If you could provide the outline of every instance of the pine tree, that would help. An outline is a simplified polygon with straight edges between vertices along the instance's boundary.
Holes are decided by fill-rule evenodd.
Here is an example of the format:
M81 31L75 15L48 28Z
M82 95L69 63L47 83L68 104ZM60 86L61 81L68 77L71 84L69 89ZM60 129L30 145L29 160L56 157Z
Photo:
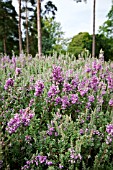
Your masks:
M18 46L17 44L18 40L18 36L17 32L18 28L17 15L17 14L14 7L13 8L12 1L10 0L4 0L6 1L0 0L0 48L1 52L2 52L6 53L11 54L11 51L14 50L14 51L17 50Z

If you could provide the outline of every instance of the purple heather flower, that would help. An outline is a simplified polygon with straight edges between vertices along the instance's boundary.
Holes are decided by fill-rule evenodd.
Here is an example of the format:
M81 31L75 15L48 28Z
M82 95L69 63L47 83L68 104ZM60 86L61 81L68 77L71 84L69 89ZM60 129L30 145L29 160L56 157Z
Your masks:
M56 97L55 101L55 105L61 104L61 99L58 95L58 97Z
M87 103L86 104L86 108L89 109L90 109L91 105L91 103L89 102Z
M63 82L64 78L62 76L62 70L60 66L53 66L52 77L53 82L58 84Z
M10 134L15 133L18 128L21 124L21 122L19 114L15 114L14 117L15 118L11 118L7 125L7 128L6 129Z
M106 144L110 144L112 142L112 138L108 135L106 140Z
M73 148L71 148L69 149L70 153L71 162L74 163L79 159L80 160L82 160L82 157L80 153L77 154Z
M14 83L14 80L12 78L8 78L10 79L6 80L6 82L4 86L4 89L7 90L9 86L13 87Z
M72 86L73 89L77 88L77 87L79 83L79 79L77 75L76 76L74 79L73 78L71 82Z
M46 162L47 158L47 156L43 156L39 155L39 157L38 155L39 161L42 165L42 163Z
M48 93L48 97L51 98L53 97L61 91L58 90L58 86L52 85L49 90Z
M46 163L49 167L50 166L53 164L52 161L48 161L47 159Z
M106 126L106 131L109 135L113 137L113 124L110 124Z
M103 97L104 96L97 96L98 102L100 104L102 104L104 102Z
M85 89L81 89L79 90L80 94L82 97L86 94L87 94L87 93L89 89L87 88Z
M88 96L89 103L90 102L94 102L94 98L95 99L93 95L92 95Z
M51 136L53 135L53 131L54 133L55 131L54 127L50 127L50 125L48 125L47 135L48 134L50 136Z
M14 118L11 118L7 125L6 129L10 134L15 133L19 126L20 127L23 123L24 126L28 126L30 122L30 120L34 117L34 113L33 113L27 108L22 110L20 110L20 114L16 114L15 113Z
M69 100L67 96L63 96L61 100L62 102L62 109L66 109L66 107L68 107L70 105Z
M91 67L90 69L89 65L86 65L85 68L85 72L89 73L90 71L91 73Z
M109 106L112 106L113 108L113 99L110 99L109 102Z
M64 166L60 164L59 163L59 167L61 170Z
M36 81L35 87L35 91L34 95L36 96L40 96L42 94L44 87L44 85L42 81L38 80L39 81Z
M72 85L68 83L64 83L63 88L64 93L65 92L69 92L72 91Z
M93 130L93 135L97 135L100 136L100 132L97 130Z
M15 71L17 76L18 75L21 73L21 68L17 68L17 66Z
M72 104L73 104L77 103L78 99L78 94L71 94L70 96L71 98L70 99Z
M58 132L55 132L55 136L57 137L58 136Z
M28 143L30 143L31 139L31 136L27 135L26 137L25 135L25 141Z
M24 165L21 169L21 170L25 170L29 169L29 166L28 165Z
M91 78L91 79L90 83L92 84L90 84L92 89L96 90L99 83L99 81L98 77L94 76Z
M63 116L61 114L57 112L56 115L57 119L61 118Z
M26 164L29 165L30 165L30 161L26 161Z
M31 99L29 103L29 107L31 107L33 105L34 101L34 99Z
M84 130L83 129L79 129L81 130L79 131L82 136L84 134Z

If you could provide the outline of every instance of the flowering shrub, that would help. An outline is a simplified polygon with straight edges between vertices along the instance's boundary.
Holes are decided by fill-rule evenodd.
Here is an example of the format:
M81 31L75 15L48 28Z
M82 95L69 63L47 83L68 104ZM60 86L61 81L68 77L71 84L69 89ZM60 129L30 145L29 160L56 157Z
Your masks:
M103 170L107 169L112 170L113 166L113 88L113 63L109 62L108 63L104 62L104 56L101 54L99 59L89 57L85 59L81 58L77 60L67 56L60 56L58 59L54 56L50 58L49 57L40 59L22 56L9 58L8 56L5 56L0 59L0 80L2 80L0 83L0 110L1 122L0 131L1 129L0 138L0 166L2 169L31 170L55 170L63 169L66 170Z

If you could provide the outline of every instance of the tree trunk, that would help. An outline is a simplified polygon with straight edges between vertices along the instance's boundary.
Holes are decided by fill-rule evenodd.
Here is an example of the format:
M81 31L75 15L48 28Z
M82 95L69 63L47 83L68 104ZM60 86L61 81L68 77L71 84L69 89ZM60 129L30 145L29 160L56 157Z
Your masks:
M19 6L19 21L18 25L19 39L19 52L21 55L22 51L22 39L21 26L21 0L18 0Z
M28 0L26 0L26 51L28 55L29 53L29 40L28 27L28 13L27 4Z
M4 36L3 40L4 52L6 55L6 36Z
M92 57L95 57L95 12L96 0L93 0L93 37L92 50Z
M41 9L41 0L37 0L37 24L38 38L38 54L40 59L42 55L42 41L41 28L41 13L40 15Z

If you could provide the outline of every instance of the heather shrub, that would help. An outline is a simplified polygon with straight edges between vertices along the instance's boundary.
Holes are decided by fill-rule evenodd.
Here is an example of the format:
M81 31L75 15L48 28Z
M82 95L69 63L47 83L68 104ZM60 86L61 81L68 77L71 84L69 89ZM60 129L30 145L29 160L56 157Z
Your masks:
M56 169L73 170L83 170L87 169L92 170L113 169L113 97L113 62L105 62L103 54L101 52L99 59L88 57L83 58L81 57L77 60L71 57L61 55L61 56L46 57L41 59L23 56L10 58L6 55L0 59L0 93L1 102L0 100L1 129L0 138L1 138L0 157L1 160L0 165L2 169L20 169L24 170L29 169L38 170L52 170Z

